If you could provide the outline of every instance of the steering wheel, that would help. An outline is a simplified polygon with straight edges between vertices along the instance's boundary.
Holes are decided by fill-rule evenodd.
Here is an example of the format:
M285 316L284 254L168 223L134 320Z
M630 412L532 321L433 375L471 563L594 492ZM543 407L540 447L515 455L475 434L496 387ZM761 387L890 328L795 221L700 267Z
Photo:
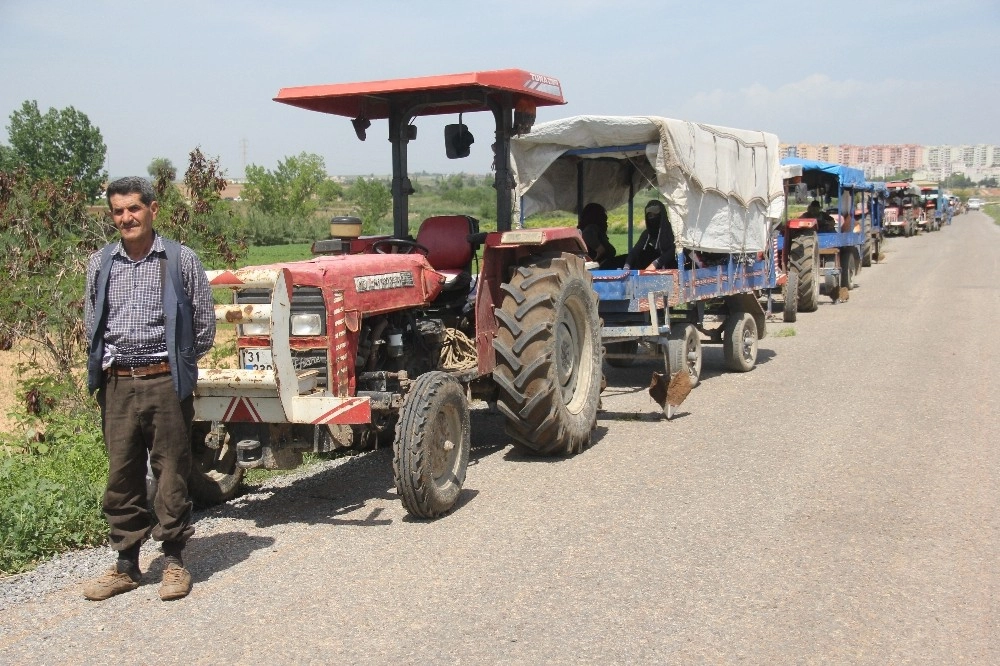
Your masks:
M385 238L374 242L371 247L375 253L382 254L406 254L417 253L421 254L425 257L429 255L429 248L416 242L405 239L389 238Z

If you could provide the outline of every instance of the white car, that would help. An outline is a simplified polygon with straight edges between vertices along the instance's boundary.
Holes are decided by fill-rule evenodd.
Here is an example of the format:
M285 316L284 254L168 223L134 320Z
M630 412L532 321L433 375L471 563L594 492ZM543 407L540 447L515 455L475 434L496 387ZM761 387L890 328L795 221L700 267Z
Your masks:
M976 198L970 198L968 201L968 210L980 210L984 203L982 199Z

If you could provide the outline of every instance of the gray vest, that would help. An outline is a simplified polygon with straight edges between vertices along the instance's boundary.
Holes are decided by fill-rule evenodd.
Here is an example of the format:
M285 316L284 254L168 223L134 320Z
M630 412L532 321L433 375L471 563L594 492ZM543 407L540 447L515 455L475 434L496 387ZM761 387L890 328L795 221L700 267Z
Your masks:
M190 296L184 291L180 268L180 243L160 237L165 248L168 279L163 281L163 303L166 345L175 391L181 401L193 394L197 380L197 356L194 345L193 305ZM94 329L88 332L89 347L88 368L88 389L92 393L101 386L103 376L102 363L104 351L103 334L108 315L107 294L113 256L118 243L111 243L102 248L100 267L95 277L96 299L94 310Z

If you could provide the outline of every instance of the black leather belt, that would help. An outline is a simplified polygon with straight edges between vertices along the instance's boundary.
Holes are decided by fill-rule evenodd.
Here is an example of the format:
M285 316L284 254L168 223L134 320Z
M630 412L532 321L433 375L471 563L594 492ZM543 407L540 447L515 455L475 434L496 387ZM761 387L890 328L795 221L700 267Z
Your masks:
M105 371L111 376L122 377L147 378L155 377L170 374L170 367L169 362L162 362L144 366L134 367L126 367L113 365Z

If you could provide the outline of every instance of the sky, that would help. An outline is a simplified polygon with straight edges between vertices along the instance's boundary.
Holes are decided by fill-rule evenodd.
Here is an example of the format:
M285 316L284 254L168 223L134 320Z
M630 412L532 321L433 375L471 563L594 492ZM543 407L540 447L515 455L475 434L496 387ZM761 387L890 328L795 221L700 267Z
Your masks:
M217 0L0 0L0 143L6 144L10 114L30 99L42 109L74 107L100 129L107 147L106 169L111 177L145 174L152 159L165 156L182 172L194 147L217 159L229 178L239 179L251 163L273 171L283 159L305 152L320 154L330 175L383 175L392 172L386 122L374 121L365 143L358 140L348 119L299 109L272 101L282 87L380 80L517 67L559 79L567 105L539 108L538 122L578 115L651 115L775 133L783 143L833 143L1000 144L1000 3L996 0L844 0L832 3L663 0L354 0L301 1ZM410 147L410 172L486 174L490 170L492 117L483 113L463 116L476 138L468 159L446 159L442 126L456 118L417 118L418 138Z

